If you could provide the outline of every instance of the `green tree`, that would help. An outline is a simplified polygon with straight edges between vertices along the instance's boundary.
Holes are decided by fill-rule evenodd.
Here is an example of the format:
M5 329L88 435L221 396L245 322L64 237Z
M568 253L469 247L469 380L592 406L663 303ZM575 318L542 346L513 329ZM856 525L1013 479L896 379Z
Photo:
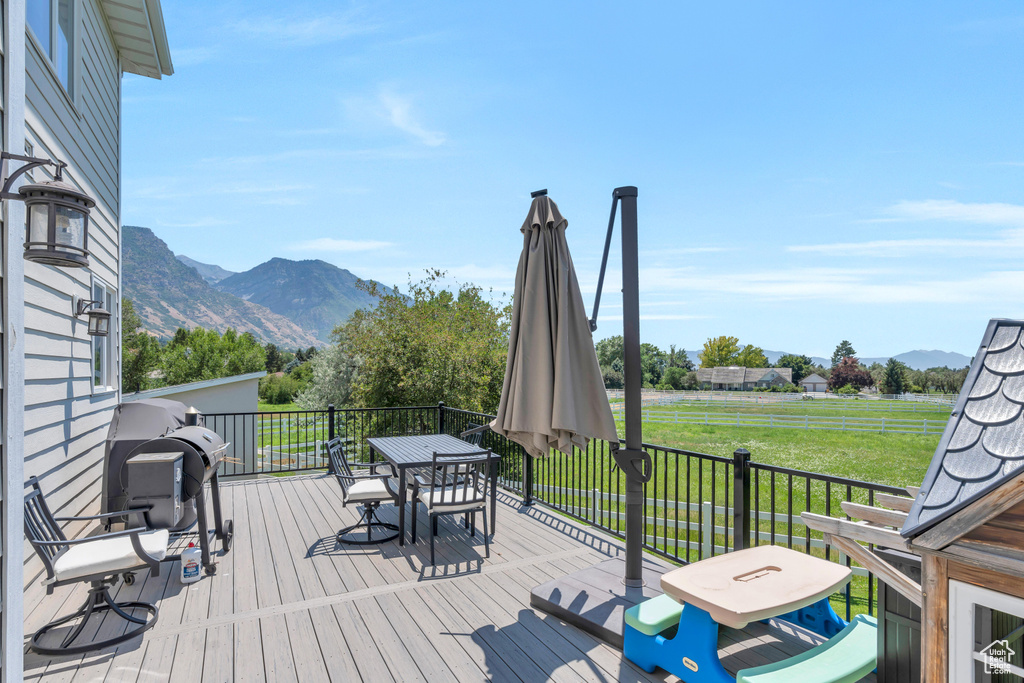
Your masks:
M670 345L670 349L667 358L667 363L668 367L677 367L682 368L688 371L694 369L694 364L688 357L686 350L681 348L677 349L676 345Z
M483 296L481 288L468 284L462 285L454 292L442 287L443 271L430 270L420 283L410 283L407 296L395 290L383 291L370 282L362 286L379 299L376 308L356 311L335 335L345 339L350 354L359 366L350 401L359 407L378 407L435 404L440 401L467 409L488 412L496 410L502 388L508 345L510 306L496 307ZM311 385L317 382L315 371Z
M621 363L623 362L624 344L623 335L616 335L599 341L595 343L595 349L598 359L599 365L603 368L611 368L617 360L620 365L619 370L621 372Z
M266 360L266 371L269 373L273 373L280 372L284 365L282 354L278 347L272 343L268 343L265 348Z
M642 343L640 348L641 362L642 381L644 385L650 384L655 385L659 384L667 364L667 356L656 346L649 343Z
M908 367L904 364L894 358L890 358L885 365L883 383L880 387L882 393L898 395L906 393L910 386L908 379Z
M735 361L736 365L749 368L765 368L769 367L769 363L761 348L751 345L746 345L737 355Z
M805 355L787 354L779 358L775 366L778 368L788 368L792 370L792 379L794 384L798 384L803 378L808 376L813 372L812 368L813 364L811 359Z
M348 337L350 330L348 326L337 326L332 334L332 344L325 347L309 362L295 369L292 374L303 374L301 368L309 368L309 378L304 388L296 395L295 402L305 410L321 410L332 404L339 408L352 405L352 395L360 364L353 350Z
M217 331L200 328L187 331L179 330L165 348L161 364L167 384L173 385L256 372L266 369L265 350L250 333L239 334L233 329L229 328L222 337Z
M686 381L690 371L682 367L676 366L666 368L662 380L664 383L669 385L672 389L679 390L686 388Z
M840 344L836 347L831 359L831 363L832 367L836 367L844 358L852 357L856 357L856 352L850 342L846 340L842 340Z
M122 391L126 393L136 392L149 388L150 383L149 374L158 368L160 357L160 343L142 329L142 321L130 299L122 297L121 302L122 324L121 334L122 362Z
M709 338L704 344L699 356L700 368L710 368L734 365L739 352L738 339L730 336L721 336L713 339Z

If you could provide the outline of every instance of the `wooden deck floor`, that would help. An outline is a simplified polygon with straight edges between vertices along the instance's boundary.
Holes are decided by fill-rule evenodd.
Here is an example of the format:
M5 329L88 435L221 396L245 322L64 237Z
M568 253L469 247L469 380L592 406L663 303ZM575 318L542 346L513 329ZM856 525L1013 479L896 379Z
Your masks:
M517 499L499 493L498 528L486 560L480 533L474 538L453 518L441 519L437 567L430 567L424 520L417 545L336 546L334 531L356 521L355 507L342 508L338 486L325 476L300 476L231 483L221 488L227 516L234 520L235 542L231 552L218 557L218 573L188 586L180 585L178 564L167 565L159 578L141 573L133 586L120 585L116 599L154 601L160 606L159 624L143 636L113 649L83 656L52 659L25 654L26 681L55 681L364 681L371 683L394 681L677 681L663 671L648 675L623 659L619 651L529 606L531 587L622 553L620 542L537 506L521 513ZM760 624L754 629L724 633L720 643L727 664L739 669L798 652L808 645ZM28 635L57 615L72 611L84 598L84 588L60 588L27 615L25 629ZM398 512L392 506L380 515L394 522ZM109 637L110 623L102 622L100 637Z

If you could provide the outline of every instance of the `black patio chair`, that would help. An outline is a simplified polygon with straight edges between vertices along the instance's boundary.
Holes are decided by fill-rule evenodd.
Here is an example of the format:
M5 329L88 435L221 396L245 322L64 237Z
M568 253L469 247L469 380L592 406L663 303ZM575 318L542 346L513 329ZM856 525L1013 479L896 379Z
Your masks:
M482 425L471 422L467 424L467 431L460 434L460 438L475 446L481 447L484 434L484 431L473 431L482 429Z
M363 545L386 542L397 538L399 531L397 525L380 521L376 516L377 510L382 502L398 503L398 494L390 481L394 475L393 469L387 462L367 463L351 463L347 461L340 437L328 441L328 450L333 472L343 490L342 506L352 503L361 505L363 509L358 522L337 532L336 537L338 543ZM365 529L367 539L346 538L346 536ZM390 531L394 533L374 538L373 533L374 529ZM355 475L352 468L369 468L369 473ZM378 467L385 467L390 470L390 474L377 474Z
M432 469L436 474L429 487L417 488L417 499L426 507L430 523L430 535L431 565L435 565L435 545L434 538L437 534L437 520L442 515L467 515L469 519L470 536L475 536L475 518L477 512L483 512L483 530L485 546L485 556L489 558L489 536L487 530L487 498L490 479L488 472L492 457L490 449L459 454L433 453ZM416 540L418 506L415 498L412 513L412 542ZM453 484L446 484L451 481L457 482Z
M127 584L134 583L134 571L148 568L153 576L159 576L161 560L167 555L169 532L165 529L148 531L142 517L151 506L91 516L67 517L53 517L37 480L34 476L25 486L32 486L24 498L24 527L26 536L43 563L47 576L44 582L49 596L55 587L88 581L91 585L86 602L75 612L52 621L37 631L32 638L29 648L44 655L63 655L80 654L122 643L141 634L156 624L159 614L156 605L143 602L115 603L109 591L123 577ZM133 517L137 528L70 540L66 538L59 522L97 520L126 516L126 512ZM102 619L104 612L110 612L129 623L127 630L120 635L105 640L74 644L91 618L97 615ZM54 629L77 619L81 618L57 646L43 645L43 638ZM145 610L152 618L138 617L131 613L135 610Z

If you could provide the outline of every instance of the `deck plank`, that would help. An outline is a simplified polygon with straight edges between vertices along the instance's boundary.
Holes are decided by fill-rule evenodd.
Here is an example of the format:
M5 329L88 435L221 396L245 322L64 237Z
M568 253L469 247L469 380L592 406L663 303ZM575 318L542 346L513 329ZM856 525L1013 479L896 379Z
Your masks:
M324 659L328 674L334 683L344 683L360 680L359 670L351 653L334 611L328 606L310 608L309 613Z
M237 680L258 683L267 680L262 648L261 624L257 618L235 622L234 627L234 674Z
M268 681L298 681L295 663L292 654L287 620L284 615L276 615L260 619L261 639L264 665Z
M234 646L234 631L231 624L223 624L212 628L207 631L202 673L202 680L206 683L226 683L234 680L233 652Z
M240 483L226 488L231 488L231 495L234 508L233 521L235 535L233 540L231 553L234 557L233 592L234 613L244 613L256 608L258 604L256 591L255 566L253 559L252 534L250 533L248 488L246 484Z
M336 544L336 529L356 522L360 510L354 506L343 507L336 480L319 474L222 483L224 517L235 520L235 536L231 553L217 552L218 573L182 587L177 562L163 567L160 578L141 572L134 587L118 586L116 600L136 598L160 604L160 623L141 638L85 657L50 659L26 655L26 679L46 683L62 681L299 681L303 683L454 680L461 683L486 679L505 681L679 682L662 670L649 675L622 658L621 653L598 639L530 606L530 590L538 585L622 554L622 542L540 506L521 510L517 497L499 493L499 523L488 560L483 558L483 529L472 538L459 517L442 517L435 567L429 566L429 521L420 514L418 543L399 547L395 541L367 547ZM760 624L735 632L723 630L719 649L733 669L791 655L808 645ZM38 613L26 618L26 628L78 605L86 591L75 587L40 603ZM384 504L378 514L383 521L397 522L397 507ZM105 621L96 625L102 635L118 631L121 626Z

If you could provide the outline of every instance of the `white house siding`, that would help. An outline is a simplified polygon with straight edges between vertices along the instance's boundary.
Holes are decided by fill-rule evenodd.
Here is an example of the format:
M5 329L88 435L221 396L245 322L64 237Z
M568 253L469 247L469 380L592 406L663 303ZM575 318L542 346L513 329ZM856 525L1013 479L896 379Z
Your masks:
M95 199L98 205L91 211L88 238L91 267L83 269L58 268L25 262L25 375L24 476L39 476L54 514L67 516L98 513L105 436L120 391L92 393L92 347L86 320L73 317L72 296L91 299L93 276L119 288L120 72L116 48L104 15L95 0L76 1L75 65L73 96L69 98L31 37L26 39L25 134L35 156L61 159L69 163L64 178ZM38 584L43 567L27 547L24 573L26 614L44 595ZM51 177L45 167L34 172L36 181ZM119 341L119 330L114 324L110 334ZM81 528L69 528L68 533L77 534Z

